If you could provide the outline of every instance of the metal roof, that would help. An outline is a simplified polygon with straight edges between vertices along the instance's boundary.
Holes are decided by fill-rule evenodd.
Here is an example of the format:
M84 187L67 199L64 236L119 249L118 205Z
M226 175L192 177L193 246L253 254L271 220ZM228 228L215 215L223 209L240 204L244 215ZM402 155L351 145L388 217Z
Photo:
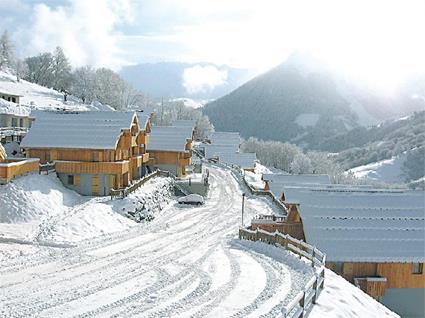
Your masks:
M36 118L31 128L20 144L22 148L60 148L83 149L115 149L120 136L123 129L130 129L135 115L135 112L114 112L110 111L100 112L63 113L53 112L42 112L38 111L30 114Z

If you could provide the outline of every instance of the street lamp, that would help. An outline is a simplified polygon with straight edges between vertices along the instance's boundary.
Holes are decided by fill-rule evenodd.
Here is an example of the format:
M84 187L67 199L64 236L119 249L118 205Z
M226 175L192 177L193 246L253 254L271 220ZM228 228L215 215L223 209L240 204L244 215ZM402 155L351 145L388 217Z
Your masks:
M245 193L243 193L242 196L242 218L241 216L242 222L242 228L244 225L244 211L245 197Z

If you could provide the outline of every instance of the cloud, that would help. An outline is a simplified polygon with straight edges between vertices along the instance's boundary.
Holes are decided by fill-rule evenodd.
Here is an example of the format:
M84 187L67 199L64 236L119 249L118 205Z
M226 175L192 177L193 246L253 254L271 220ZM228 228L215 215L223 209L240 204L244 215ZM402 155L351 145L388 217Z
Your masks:
M30 41L31 54L49 51L53 51L56 46L61 46L74 66L79 66L88 64L96 66L104 66L113 68L117 68L125 62L121 59L122 53L117 44L117 38L120 34L115 31L117 26L123 23L130 23L133 19L131 12L131 2L128 0L112 1L102 0L91 1L81 0L75 0L64 6L59 6L52 8L44 4L36 4L33 9L33 21L31 29L28 30L31 36Z
M195 94L201 92L206 92L210 91L215 88L215 87L226 83L227 77L227 70L219 70L217 67L210 65L205 66L197 65L192 67L184 69L183 76L183 84L188 94Z

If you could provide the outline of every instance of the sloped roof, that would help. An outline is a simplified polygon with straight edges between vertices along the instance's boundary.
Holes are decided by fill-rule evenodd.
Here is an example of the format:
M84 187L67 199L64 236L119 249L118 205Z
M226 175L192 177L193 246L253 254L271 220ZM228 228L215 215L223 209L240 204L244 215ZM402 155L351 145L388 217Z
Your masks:
M188 126L154 126L151 131L150 136L149 142L147 146L148 151L155 151L153 150L161 151L165 151L180 152L185 151L185 147L188 139L192 139L192 135L193 131L192 127Z
M63 113L53 112L42 112L38 111L30 114L36 118L31 128L20 144L22 148L60 148L83 149L115 149L123 128L124 129L130 128L135 114L134 112L114 112L110 111L100 112Z
M239 149L239 145L230 144L226 145L222 145L204 144L206 145L201 145L204 147L205 151L205 158L209 159L214 158L222 154L232 154L236 153Z
M173 126L188 126L194 128L196 125L196 121L194 120L175 120L172 125Z
M238 166L242 168L254 168L255 166L255 161L257 160L256 155L255 153L223 153L218 155L219 159L219 161L228 164Z
M238 132L213 132L210 136L209 138L211 142L211 144L216 145L227 145L231 144L239 146L241 140L240 136Z
M297 185L312 184L331 184L329 175L323 174L263 174L263 181L272 181L269 183L273 183L283 185Z
M327 260L337 262L425 262L425 214L424 199L425 193L421 191L393 191L359 188L341 188L329 189L321 188L285 187L285 197L287 202L296 201L300 203L300 210L307 242L314 245L327 254Z

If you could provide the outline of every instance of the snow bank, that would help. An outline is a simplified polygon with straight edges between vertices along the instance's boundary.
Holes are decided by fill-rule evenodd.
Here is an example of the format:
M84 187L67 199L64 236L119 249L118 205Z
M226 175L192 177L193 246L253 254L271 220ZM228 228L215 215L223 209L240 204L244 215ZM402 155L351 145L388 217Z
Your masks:
M45 175L32 174L24 177L20 177L5 185L0 186L0 223L14 223L27 222L44 217L66 212L65 211L70 207L81 201L81 196L74 192L63 187L63 186L55 174Z
M168 178L160 178L152 179L136 191L124 199L111 201L108 197L86 197L64 187L54 173L49 175L30 175L17 179L6 185L0 186L0 237L7 238L43 241L68 242L73 242L113 232L125 230L143 220L153 218L153 214L161 210L171 200L172 192L172 180Z
M384 317L399 317L399 316L369 296L361 290L350 283L340 276L331 271L326 269L325 272L325 287L321 293L316 304L312 309L309 316L311 318L338 318L345 317L343 318Z

